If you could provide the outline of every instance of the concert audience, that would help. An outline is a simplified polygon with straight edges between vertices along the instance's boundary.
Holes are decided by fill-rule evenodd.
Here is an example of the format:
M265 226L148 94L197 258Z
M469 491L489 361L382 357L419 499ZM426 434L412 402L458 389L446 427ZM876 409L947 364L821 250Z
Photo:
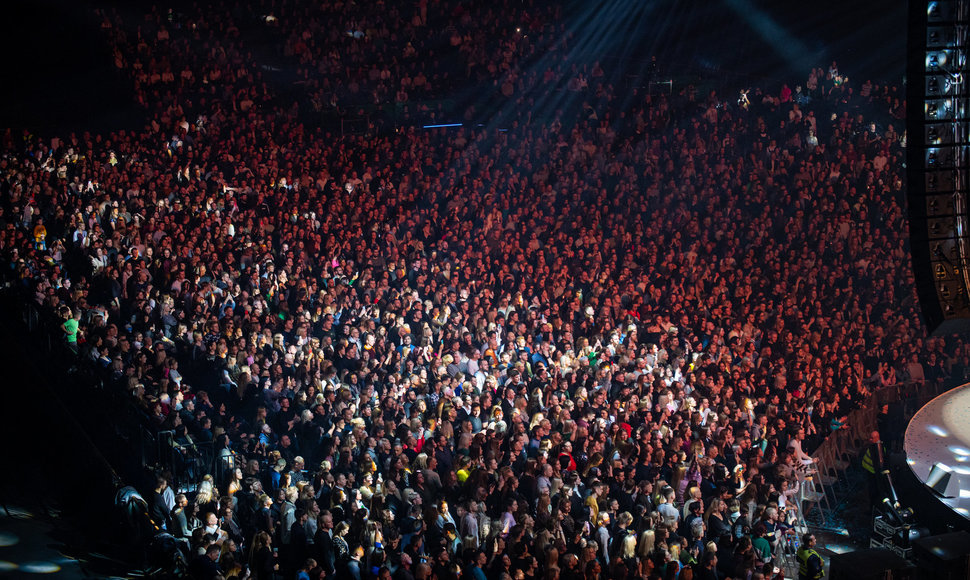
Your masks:
M4 279L65 319L61 329L79 360L128 393L155 430L172 430L185 459L205 443L219 451L212 474L187 470L169 506L160 495L172 482L160 477L152 512L190 546L191 572L199 577L402 578L667 578L692 568L696 577L743 577L771 569L772 554L799 508L796 489L812 465L811 452L871 391L904 380L942 380L970 354L962 339L922 339L905 239L901 89L866 82L864 88L819 68L794 93L784 84L752 88L745 108L716 93L647 94L609 84L599 64L586 71L560 63L545 72L526 67L536 55L567 50L558 10L533 2L476 10L457 2L420 2L411 9L364 3L286 4L265 15L222 3L191 14L153 12L136 23L105 12L103 27L150 120L144 129L57 136L3 134L0 218ZM449 112L435 101L468 86L496 88L507 125L422 131L419 124L374 124L365 134L337 135L307 121L307 113L368 103L437 118ZM284 92L265 77L257 40L271 38L299 81ZM572 95L575 104L538 112L557 92Z

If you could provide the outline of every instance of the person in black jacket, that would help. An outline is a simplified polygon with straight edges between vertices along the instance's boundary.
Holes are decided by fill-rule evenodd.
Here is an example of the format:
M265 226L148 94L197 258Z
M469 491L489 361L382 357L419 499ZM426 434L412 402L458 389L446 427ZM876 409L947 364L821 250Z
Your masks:
M199 555L190 563L190 576L195 580L212 580L221 575L221 571L217 562L221 552L221 547L217 544L211 544L206 550L204 554Z
M318 519L318 525L314 540L315 557L319 565L324 570L326 577L331 577L335 571L336 555L333 537L333 515L328 511L322 511Z
M302 510L297 510L295 520L291 526L290 533L290 548L288 552L288 560L286 568L288 572L295 570L306 561L309 556L308 551L308 540L305 527L308 519L308 513Z
M705 552L700 563L694 566L694 571L693 578L696 580L721 580L717 570L717 560L716 552L712 551Z
M151 495L151 500L150 507L152 520L163 530L167 530L170 514L170 510L164 498L164 493L168 485L168 481L163 477L159 476L156 481L156 486Z
M272 540L270 535L263 530L255 536L250 554L250 569L253 580L273 580L274 572L278 567L275 561L275 556L272 549Z

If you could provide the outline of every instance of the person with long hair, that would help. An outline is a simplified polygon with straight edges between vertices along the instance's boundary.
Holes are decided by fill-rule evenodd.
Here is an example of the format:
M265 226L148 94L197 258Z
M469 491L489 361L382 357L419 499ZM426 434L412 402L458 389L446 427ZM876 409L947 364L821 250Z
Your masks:
M203 523L199 515L200 511L200 505L194 502L186 505L184 514L185 516L187 529L190 533L202 527Z
M637 542L637 556L640 561L640 573L644 576L648 576L654 571L654 556L656 541L656 535L654 529L648 529L642 532Z
M199 508L199 513L218 512L218 492L215 488L209 475L206 475L200 483L196 495L194 502Z
M350 526L346 521L341 521L334 527L333 538L335 558L338 565L344 562L349 558L350 552L350 548L346 538L350 530Z
M232 470L227 488L228 495L233 498L235 503L235 494L242 489L243 474L241 468L236 468Z
M448 502L444 499L440 499L437 503L435 512L436 518L436 526L439 533L443 531L446 525L450 524L457 529L457 525L448 508Z
M256 534L250 552L250 569L253 580L273 580L274 573L279 567L275 560L275 555L272 549L272 538L267 532L263 531Z
M219 559L219 567L223 572L223 577L227 579L232 578L241 578L245 572L242 565L236 558L237 554L234 552L226 551L227 543L223 545L223 549Z
M613 561L612 565L614 572L614 577L625 575L625 577L636 578L641 577L641 562L637 555L637 536L631 533L622 536L621 545L618 551L618 557Z
M723 499L717 498L713 498L704 516L705 527L707 531L707 539L719 543L722 538L730 534L730 525L724 516L728 506Z
M757 485L752 483L747 486L740 499L740 503L746 507L749 518L747 522L749 526L753 526L756 509L758 503L757 499L759 491Z

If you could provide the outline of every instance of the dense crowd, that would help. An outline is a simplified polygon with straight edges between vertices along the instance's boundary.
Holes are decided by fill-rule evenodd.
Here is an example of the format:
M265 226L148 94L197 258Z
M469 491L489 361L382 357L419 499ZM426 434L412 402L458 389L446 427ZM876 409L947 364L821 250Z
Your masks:
M62 316L65 341L78 357L129 394L157 430L172 431L186 461L200 443L214 444L225 473L197 473L186 495L161 473L150 502L154 519L185 544L195 577L504 578L759 578L773 575L773 556L788 544L802 476L812 470L811 450L875 389L907 380L938 380L970 371L970 350L960 338L923 340L905 236L901 89L842 77L836 66L811 71L803 87L765 86L738 98L680 88L666 96L612 87L596 66L587 74L562 64L543 72L526 67L538 51L565 50L560 14L540 3L470 12L459 2L417 2L412 14L378 4L282 5L260 16L238 7L206 7L223 18L155 11L136 23L106 12L103 27L151 120L144 129L43 138L8 131L3 135L0 219L4 279ZM425 131L413 126L341 137L305 123L297 103L380 101L415 107L470 82L509 97L508 126ZM247 39L267 26L299 78L292 101L265 80ZM548 102L549 91L566 91L581 105L534 116L529 104ZM418 32L433 19L448 51Z

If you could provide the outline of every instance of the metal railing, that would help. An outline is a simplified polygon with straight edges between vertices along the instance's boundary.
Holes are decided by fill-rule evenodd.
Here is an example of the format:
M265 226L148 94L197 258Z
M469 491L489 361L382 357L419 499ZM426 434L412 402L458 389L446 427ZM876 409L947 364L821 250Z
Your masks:
M110 372L91 360L84 360L67 345L60 327L61 321L48 310L8 289L3 296L8 308L19 308L18 319L22 320L34 354L43 364L53 386L69 384L71 389L98 394L98 412L105 414L103 423L108 423L114 436L105 436L93 438L99 449L114 465L137 465L142 473L128 473L133 481L146 481L145 470L156 473L167 472L171 474L170 484L176 489L192 488L205 474L213 474L220 484L227 475L224 469L216 469L214 445L210 440L188 443L177 440L174 432L158 429L151 418L121 386L110 380Z
M941 381L911 380L888 385L875 390L859 409L852 411L845 419L846 427L837 430L828 435L813 453L814 456L831 456L850 461L861 453L870 442L870 433L879 430L878 416L884 405L902 404L904 417L911 417L913 413L939 394L958 385L957 381Z

